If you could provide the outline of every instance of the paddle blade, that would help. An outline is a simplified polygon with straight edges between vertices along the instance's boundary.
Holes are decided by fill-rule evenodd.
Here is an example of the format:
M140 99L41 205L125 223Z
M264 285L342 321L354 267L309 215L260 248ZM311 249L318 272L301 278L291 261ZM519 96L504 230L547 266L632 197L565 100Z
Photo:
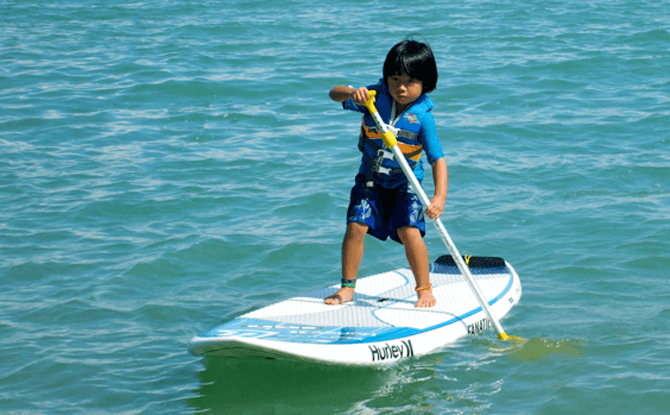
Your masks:
M524 338L511 335L509 337L508 335L508 340L509 340L514 343L520 344L522 343L526 343L528 340Z
M508 340L514 343L525 343L527 340L521 337L519 337L511 335L507 335L506 332L503 332L497 335L500 340Z

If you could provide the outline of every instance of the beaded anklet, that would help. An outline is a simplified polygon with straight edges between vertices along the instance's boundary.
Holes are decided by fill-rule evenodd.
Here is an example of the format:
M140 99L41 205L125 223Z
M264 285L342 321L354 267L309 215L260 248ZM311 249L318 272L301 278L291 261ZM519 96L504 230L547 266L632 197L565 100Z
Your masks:
M341 279L342 287L355 288L356 279Z
M430 284L427 287L419 288L418 287L414 290L417 292L422 291L426 291L431 289L432 287L432 283L428 283Z

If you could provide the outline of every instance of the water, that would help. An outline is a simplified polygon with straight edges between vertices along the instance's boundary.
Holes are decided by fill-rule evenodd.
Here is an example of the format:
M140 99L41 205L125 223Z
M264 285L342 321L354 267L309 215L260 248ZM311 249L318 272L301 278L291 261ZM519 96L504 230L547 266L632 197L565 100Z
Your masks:
M670 403L670 291L667 279L670 262L670 132L670 4L666 1L515 1L422 5L393 1L316 3L299 0L265 1L4 1L0 3L0 198L0 413L189 414L197 413L284 414L629 414L665 414ZM328 100L327 91L336 84L369 84L379 79L384 55L393 44L416 31L432 43L440 73L434 114L451 175L445 225L463 254L502 256L516 267L525 290L521 302L502 323L509 333L532 339L522 347L499 342L492 332L466 339L439 352L383 370L328 367L273 361L201 359L185 353L189 338L235 316L337 281L346 204L359 158L355 145L359 119ZM401 245L368 240L361 275L407 266ZM435 230L425 237L433 259L445 251Z

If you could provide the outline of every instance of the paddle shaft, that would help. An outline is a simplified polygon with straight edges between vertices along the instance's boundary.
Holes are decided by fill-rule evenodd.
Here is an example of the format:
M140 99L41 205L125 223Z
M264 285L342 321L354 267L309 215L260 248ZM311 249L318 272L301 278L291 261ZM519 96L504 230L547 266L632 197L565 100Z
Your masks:
M413 189L426 209L430 204L430 200L423 189L420 183L414 174L397 144L397 139L381 118L374 104L374 97L377 91L370 91L370 96L365 105L380 130L382 130L382 137L385 145L390 148ZM465 279L468 284L475 295L480 305L491 321L500 339L505 340L509 337L503 329L498 320L493 314L480 289L473 277L468 267L450 237L440 218L432 219L431 220L437 229L440 236Z

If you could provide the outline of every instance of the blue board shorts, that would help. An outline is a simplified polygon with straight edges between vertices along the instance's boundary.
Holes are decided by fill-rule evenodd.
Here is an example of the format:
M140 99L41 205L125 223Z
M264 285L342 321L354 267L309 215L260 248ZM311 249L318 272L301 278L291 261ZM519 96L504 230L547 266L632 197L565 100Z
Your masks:
M405 226L413 226L420 230L422 238L425 234L425 223L422 202L407 183L394 189L389 189L377 184L368 187L364 176L359 174L351 191L350 202L347 213L347 223L361 223L369 226L367 233L383 241L389 237L396 242L402 243L396 230Z

